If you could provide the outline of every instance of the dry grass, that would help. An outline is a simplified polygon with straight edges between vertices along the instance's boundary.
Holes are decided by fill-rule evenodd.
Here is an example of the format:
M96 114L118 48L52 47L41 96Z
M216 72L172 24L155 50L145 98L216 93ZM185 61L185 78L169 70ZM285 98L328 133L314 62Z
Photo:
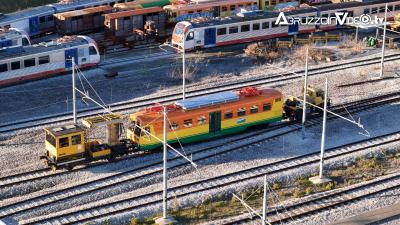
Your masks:
M199 64L204 63L204 59L201 57L196 57L198 58L191 59L187 59L185 65L185 79L189 81L193 81L195 78L196 73L200 70ZM182 78L182 65L179 61L179 63L176 63L170 71L169 73L169 77L173 80L181 80Z
M317 64L320 62L328 62L332 61L334 54L333 50L324 48L317 48L316 46L312 45L303 45L298 47L293 50L292 59L293 60L299 63L304 64L306 61L306 55L307 47L309 50L309 63L312 64Z
M256 61L261 61L271 63L278 59L282 57L282 51L278 48L271 42L260 42L252 44L251 44L247 46L247 47L244 51L247 56L256 58L258 60Z
M364 41L356 40L353 38L346 38L346 40L341 42L338 46L338 48L343 49L348 49L350 50L352 54L359 54L363 52L366 45L366 42Z

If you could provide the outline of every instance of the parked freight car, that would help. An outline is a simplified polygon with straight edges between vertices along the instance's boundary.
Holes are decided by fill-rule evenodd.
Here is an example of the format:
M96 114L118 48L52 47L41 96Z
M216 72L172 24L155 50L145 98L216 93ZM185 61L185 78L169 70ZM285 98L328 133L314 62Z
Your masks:
M113 7L106 5L108 6L100 6L94 7L78 10L61 13L54 14L55 21L56 25L56 29L59 34L64 35L76 34L92 32L104 29L104 14L112 12Z
M126 36L132 33L134 29L143 29L143 28L147 21L154 21L155 28L157 29L159 33L163 33L165 29L166 19L166 15L161 7L151 7L149 8L123 11L119 12L111 13L105 15L105 25L107 30L107 34L114 37L119 37Z
M172 44L179 48L185 48L185 50L191 50L201 48L205 48L267 39L305 33L309 33L321 30L333 30L343 27L338 23L326 24L300 24L296 23L288 25L275 24L280 12L272 12L254 11L240 14L237 16L229 18L216 18L205 20L184 21L176 24L172 37ZM389 10L387 14L388 20L394 19L392 18L400 9L400 3L395 0L373 0L375 1L353 2L347 2L334 4L322 5L314 7L301 7L291 11L285 12L285 16L297 18L313 17L336 18L335 13L340 12L348 12L348 17L355 16L360 16L364 14L370 14L373 16L384 17L385 5L387 2Z
M12 29L0 29L0 50L2 50L8 48L14 48L31 45L30 39L26 32L11 28Z
M120 3L115 4L114 7L115 8L119 10L130 10L146 8L153 7L162 7L167 5L172 4L173 1L171 0L136 0L132 2ZM185 1L181 0L183 1L181 2L187 2Z
M11 51L8 49L0 52L0 86L10 85L30 80L42 78L63 73L70 70L72 65L71 58L74 57L76 66L77 65L81 68L85 68L95 66L99 63L100 57L96 42L90 38L85 36L77 36L75 37L65 37L52 42L22 48L18 51Z

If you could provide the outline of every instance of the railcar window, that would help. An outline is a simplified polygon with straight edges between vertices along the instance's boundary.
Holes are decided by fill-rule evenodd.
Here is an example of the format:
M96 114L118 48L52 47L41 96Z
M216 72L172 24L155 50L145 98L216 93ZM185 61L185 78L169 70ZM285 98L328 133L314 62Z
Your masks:
M80 48L79 50L78 48L78 56L80 57L84 57L85 53L84 52L84 48Z
M235 27L229 27L229 34L238 33L238 27L237 26Z
M244 108L239 108L237 112L237 116L242 116L246 115L246 109Z
M89 49L89 54L92 55L97 55L98 53L96 49L94 48L96 47L90 46Z
M67 147L69 146L69 141L68 137L64 137L66 138L60 138L59 140L59 144L60 148Z
M230 5L230 11L235 11L235 5Z
M254 105L250 107L250 113L258 113L258 107L259 109L258 105Z
M54 20L53 15L49 15L47 18L48 23L49 22Z
M271 104L269 103L265 103L267 104L263 104L263 111L267 111L271 110Z
M81 135L75 135L71 137L72 145L76 145L81 144Z
M263 22L262 25L262 29L268 29L270 26L269 22Z
M22 40L22 45L24 46L28 46L29 44L29 43L28 39L24 37Z
M33 59L28 59L24 60L24 66L25 68L35 66L35 58L31 58Z
M222 10L220 11L225 12L227 11L227 6L222 6Z
M370 13L370 9L369 8L365 8L364 10L364 14L369 14Z
M260 28L260 24L258 23L254 23L252 27L253 30L259 30Z
M55 147L56 145L56 140L53 136L48 133L46 133L46 141L47 141L52 145Z
M132 18L128 16L129 17L124 17L125 22L126 20L130 20Z
M281 98L277 98L276 97L275 102L280 102L281 100Z
M371 14L376 14L378 12L378 8L375 7L371 9Z
M46 22L46 17L44 16L40 17L39 18L39 23L41 24Z
M43 57L39 57L39 65L46 64L50 62L50 57L48 56L41 56Z
M186 38L186 41L193 40L194 38L194 33L193 32L189 32Z
M188 120L184 120L184 127L186 128L191 127L193 123L192 120L193 119L186 119Z
M143 136L151 136L149 135L150 131L150 127L144 127L144 130L146 131L142 131L140 135Z
M400 9L400 5L395 5L394 9L395 11L399 11Z
M275 23L277 22L273 21L272 24L272 28L277 27L280 25Z
M6 72L8 70L7 65L8 64L0 64L0 72Z
M233 113L231 112L226 112L224 116L225 119L229 119L233 117Z
M206 123L206 117L204 116L199 116L198 119L198 125L202 125Z
M250 31L250 25L248 24L244 25L242 25L241 28L241 32L246 32Z
M393 9L394 5L388 5L388 11L393 11Z
M324 18L328 18L329 16L329 14L322 14L322 16L320 17Z
M243 5L239 4L238 7L239 8L243 8Z
M226 28L218 28L217 31L217 35L225 35L226 33Z
M177 122L172 122L170 126L170 130L177 130L179 126Z
M20 69L21 65L20 61L14 61L16 62L12 62L11 65L11 70L15 70Z

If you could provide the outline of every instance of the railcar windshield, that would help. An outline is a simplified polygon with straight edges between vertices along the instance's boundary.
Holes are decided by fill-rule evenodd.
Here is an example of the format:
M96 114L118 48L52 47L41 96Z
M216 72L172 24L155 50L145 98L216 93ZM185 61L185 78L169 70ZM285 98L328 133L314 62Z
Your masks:
M50 134L46 132L46 141L55 147L56 147L56 139Z
M174 31L174 34L178 36L183 36L184 34L185 29L185 25L180 23L176 24Z

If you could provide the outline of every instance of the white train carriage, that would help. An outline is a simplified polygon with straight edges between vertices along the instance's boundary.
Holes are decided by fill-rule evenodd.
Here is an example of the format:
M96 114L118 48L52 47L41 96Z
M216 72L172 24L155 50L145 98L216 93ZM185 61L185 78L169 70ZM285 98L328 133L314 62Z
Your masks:
M254 41L287 36L324 30L331 30L341 28L341 25L306 25L302 24L284 25L275 25L279 12L272 12L254 11L252 12L242 13L235 17L209 19L207 20L194 20L190 22L186 21L177 23L172 34L172 44L181 49L185 48L186 51L196 49L206 48ZM373 1L366 1L348 2L323 5L316 7L299 8L285 13L285 16L296 18L317 17L335 17L335 12L348 12L348 17L355 16L360 16L366 12L372 16L383 17L386 2L388 5L388 19L391 20L396 13L400 13L400 2L397 0L375 0ZM185 36L185 43L182 42Z
M128 2L134 0L65 0L58 3L41 6L19 11L13 13L5 14L0 14L0 28L16 28L27 32L30 36L34 36L44 34L48 32L53 32L55 27L54 19L53 14L58 13L86 8L91 7L103 5L113 5L120 2Z
M48 77L64 73L71 70L72 66L72 61L70 60L74 57L76 65L80 68L86 68L96 66L100 61L100 57L98 48L96 42L92 39L86 36L74 36L76 37L65 38L49 43L31 46L22 48L21 51L11 51L7 49L0 51L0 86L7 86L26 81Z
M31 44L29 36L26 32L18 30L18 29L11 28L6 30L0 29L0 50L2 50L8 48L14 48L26 46L30 46Z

